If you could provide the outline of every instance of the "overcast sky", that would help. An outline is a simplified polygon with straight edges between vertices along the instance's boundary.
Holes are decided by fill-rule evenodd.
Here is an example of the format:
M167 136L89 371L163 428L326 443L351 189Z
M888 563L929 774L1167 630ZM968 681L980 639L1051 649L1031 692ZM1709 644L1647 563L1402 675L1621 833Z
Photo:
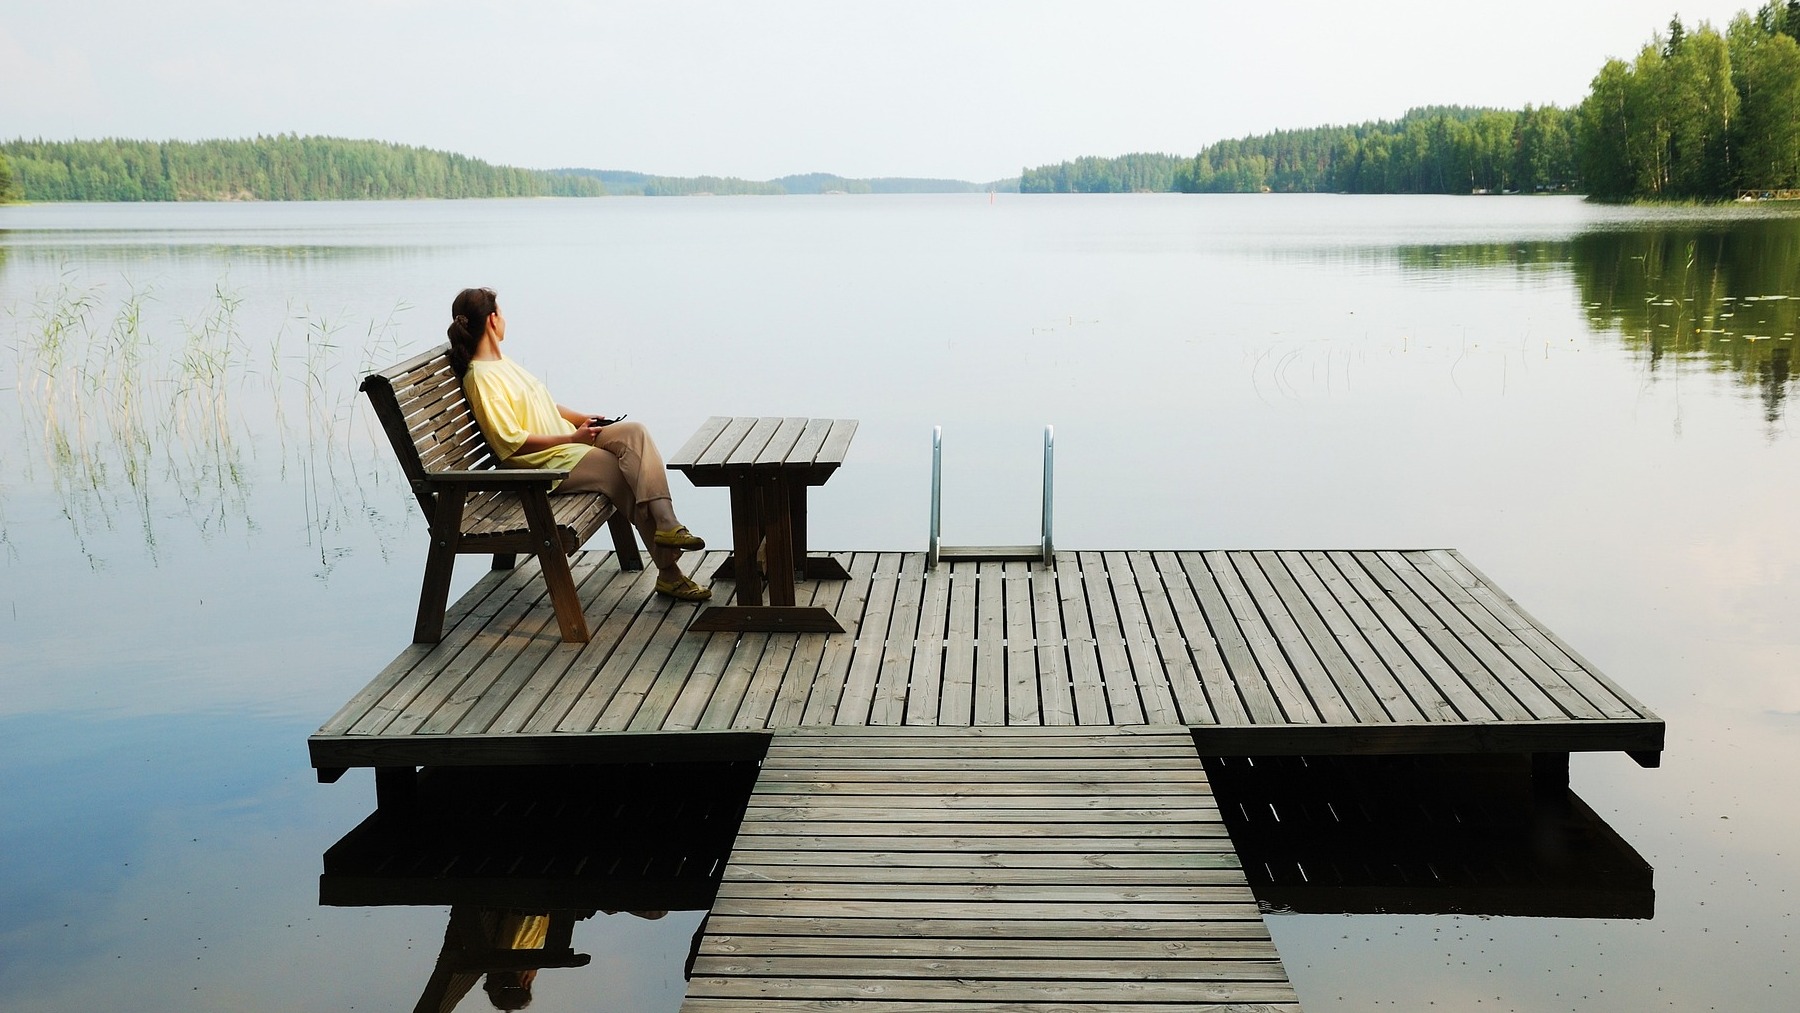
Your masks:
M953 2L602 2L598 0L319 0L281 4L242 0L0 0L0 137L198 139L287 132L379 139L446 149L513 166L633 169L668 175L721 174L757 179L818 170L850 176L932 176L988 181L1063 158L1156 150L1190 155L1213 140L1272 130L1395 117L1414 105L1576 104L1606 57L1630 58L1678 10L1690 26L1707 19L1719 27L1761 0L1510 0L1504 3L1203 2L960 0Z

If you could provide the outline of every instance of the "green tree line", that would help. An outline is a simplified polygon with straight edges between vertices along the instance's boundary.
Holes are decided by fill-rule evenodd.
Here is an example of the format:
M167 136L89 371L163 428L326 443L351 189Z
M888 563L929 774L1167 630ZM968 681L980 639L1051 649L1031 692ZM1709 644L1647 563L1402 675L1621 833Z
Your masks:
M1800 188L1800 7L1800 0L1765 4L1754 16L1740 11L1722 35L1706 22L1689 32L1678 18L1671 20L1666 36L1658 32L1630 64L1616 58L1604 64L1580 110L1582 171L1590 193L1601 198L1721 198L1742 190L1772 190Z
M495 165L458 154L382 142L284 134L236 140L158 142L115 139L84 141L16 140L0 144L0 166L8 164L18 196L30 201L131 201L330 200L604 195L601 182L583 177Z
M1083 158L1022 171L1023 192L1117 192L1121 191L1431 193L1574 191L1602 198L1727 198L1739 192L1800 189L1800 0L1788 0L1738 14L1723 35L1705 23L1689 32L1677 16L1630 64L1614 59L1602 66L1582 104L1571 110L1552 105L1514 110L1454 107L1419 107L1396 120L1285 131L1216 142L1189 159L1163 154L1132 154L1114 158Z
M1021 190L1025 192L1114 192L1139 191L1238 192L1450 193L1563 190L1576 184L1574 120L1569 111L1549 106L1515 111L1453 107L1416 108L1397 120L1286 131L1217 142L1190 159L1164 154L1134 154L1112 159L1086 158L1022 171Z

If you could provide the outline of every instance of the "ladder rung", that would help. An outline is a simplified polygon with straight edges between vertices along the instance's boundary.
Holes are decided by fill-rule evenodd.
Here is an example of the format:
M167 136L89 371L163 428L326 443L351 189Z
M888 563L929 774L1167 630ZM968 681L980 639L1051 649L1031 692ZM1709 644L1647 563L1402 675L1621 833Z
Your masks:
M1042 561L1044 555L1042 545L998 545L994 546L939 546L938 555L939 561L962 562L1013 561Z

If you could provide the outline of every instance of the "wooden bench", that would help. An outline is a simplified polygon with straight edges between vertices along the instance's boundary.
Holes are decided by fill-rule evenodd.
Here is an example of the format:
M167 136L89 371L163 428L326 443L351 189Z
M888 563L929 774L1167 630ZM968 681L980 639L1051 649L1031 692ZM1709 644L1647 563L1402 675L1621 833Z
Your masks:
M427 520L431 535L413 640L424 644L440 640L455 556L464 553L492 553L494 569L511 569L519 552L538 557L564 640L585 643L590 637L567 559L605 523L610 529L621 569L638 570L643 568L631 524L602 493L549 494L551 485L569 473L557 469L504 469L482 435L448 358L446 344L367 376L359 387L369 398Z

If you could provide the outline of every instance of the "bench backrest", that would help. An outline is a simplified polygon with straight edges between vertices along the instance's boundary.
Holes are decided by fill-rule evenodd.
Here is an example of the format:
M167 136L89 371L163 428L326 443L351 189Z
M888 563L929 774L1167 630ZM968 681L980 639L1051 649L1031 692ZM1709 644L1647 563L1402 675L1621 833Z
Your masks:
M428 518L433 507L421 481L428 472L497 468L498 461L479 429L460 382L449 363L446 344L367 376L359 387L369 399Z

